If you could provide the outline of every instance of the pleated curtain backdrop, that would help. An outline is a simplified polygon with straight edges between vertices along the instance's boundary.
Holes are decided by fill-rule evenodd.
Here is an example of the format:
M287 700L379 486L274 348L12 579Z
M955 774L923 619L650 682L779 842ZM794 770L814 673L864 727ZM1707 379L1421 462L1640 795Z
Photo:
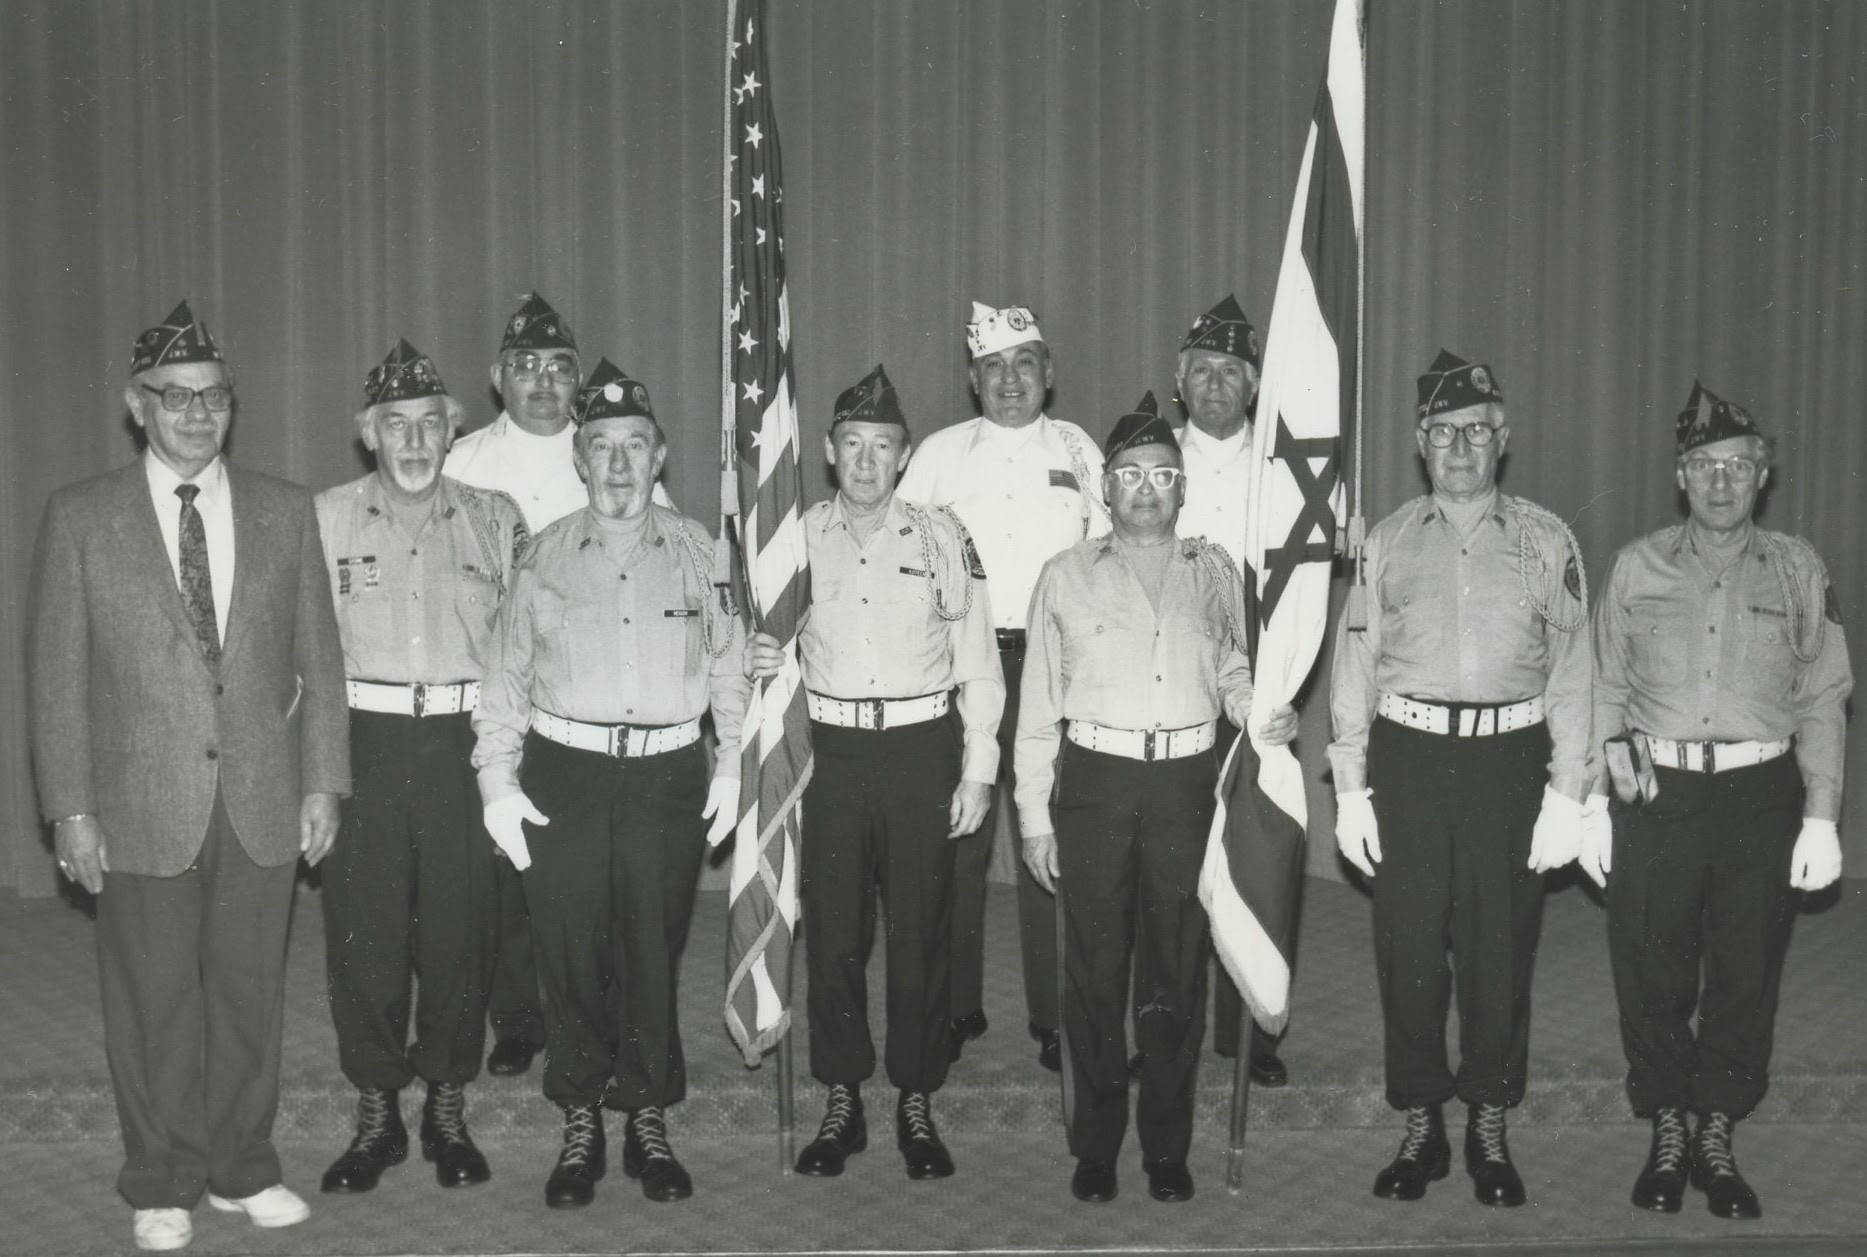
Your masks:
M54 886L28 765L23 648L31 546L47 491L135 455L119 397L130 339L185 294L221 340L239 376L234 459L321 488L363 472L352 425L363 374L401 334L431 353L477 425L497 412L486 381L503 317L535 286L574 322L588 362L604 353L648 384L672 437L668 484L678 503L711 526L717 509L720 140L725 0L280 0L270 3L3 0L0 45L0 529L0 882L37 895ZM1766 522L1813 540L1857 622L1867 584L1859 400L1866 389L1867 11L1844 0L1714 0L1686 5L1600 0L1372 0L1366 486L1371 519L1422 488L1410 435L1412 378L1441 344L1496 366L1510 395L1513 436L1504 485L1570 518L1598 578L1616 545L1677 517L1669 421L1698 375L1782 434ZM1174 349L1191 318L1231 290L1265 326L1289 199L1322 60L1330 0L900 0L769 0L771 73L783 149L793 324L806 451L816 449L835 390L884 360L919 431L970 416L962 328L971 298L1036 308L1059 365L1053 411L1100 433L1147 388L1170 391ZM1329 872L1326 682L1312 683L1301 736L1317 811L1312 868ZM1867 869L1867 739L1854 730L1845 834L1852 873Z

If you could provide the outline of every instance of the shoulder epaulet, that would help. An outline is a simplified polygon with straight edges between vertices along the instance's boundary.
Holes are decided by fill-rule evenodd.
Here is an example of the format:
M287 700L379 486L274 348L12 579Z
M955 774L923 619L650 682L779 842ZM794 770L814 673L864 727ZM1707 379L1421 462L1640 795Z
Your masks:
M826 499L813 505L804 512L803 519L807 521L813 521L828 513L831 508L831 499Z
M1568 525L1560 516L1530 501L1509 495L1501 495L1502 504L1519 524L1519 578L1531 606L1551 627L1563 632L1574 632L1586 622L1588 605L1587 580L1580 547ZM1578 607L1573 614L1559 614L1553 604L1557 598L1545 595L1547 575L1560 569L1562 589Z

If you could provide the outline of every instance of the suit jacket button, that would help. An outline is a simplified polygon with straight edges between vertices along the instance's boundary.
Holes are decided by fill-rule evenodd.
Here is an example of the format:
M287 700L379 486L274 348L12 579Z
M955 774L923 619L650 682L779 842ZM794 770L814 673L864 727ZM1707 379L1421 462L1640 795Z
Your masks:
M218 751L213 748L209 748L206 752L206 758L209 760L214 760L218 758Z
M224 685L220 684L217 684L215 690L216 696L224 696Z

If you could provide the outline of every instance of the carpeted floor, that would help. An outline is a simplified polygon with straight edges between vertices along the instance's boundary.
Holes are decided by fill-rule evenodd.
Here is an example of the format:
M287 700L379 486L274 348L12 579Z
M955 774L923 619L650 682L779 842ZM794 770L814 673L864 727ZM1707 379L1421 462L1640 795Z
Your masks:
M1165 1249L1406 1247L1430 1251L1530 1244L1602 1251L1769 1236L1796 1251L1821 1240L1867 1247L1867 1205L1858 1188L1867 1150L1858 1128L1867 1109L1867 1001L1855 967L1867 953L1867 887L1855 882L1799 919L1785 980L1771 1096L1740 1132L1739 1157L1767 1204L1763 1223L1739 1229L1706 1216L1696 1196L1680 1218L1653 1218L1627 1206L1626 1191L1645 1151L1645 1130L1626 1115L1600 905L1572 884L1549 895L1537 976L1531 1096L1513 1118L1513 1145L1533 1195L1528 1209L1495 1213L1475 1205L1460 1171L1415 1207L1373 1200L1366 1187L1398 1136L1380 1092L1379 1033L1365 897L1351 887L1313 878L1307 886L1293 1025L1283 1047L1293 1085L1251 1093L1247 1191L1233 1198L1222 1189L1228 1063L1207 1055L1193 1163L1201 1195L1184 1208L1151 1202L1130 1140L1120 1200L1099 1210L1070 1199L1055 1076L1039 1070L1025 1032L1010 890L994 884L988 905L990 1034L967 1048L935 1110L961 1171L948 1183L908 1184L891 1141L892 1098L879 1080L870 1090L872 1147L841 1181L819 1182L778 1173L771 1068L744 1070L720 1026L725 897L703 891L683 975L683 1022L689 1047L690 1099L671 1114L674 1138L699 1183L694 1201L653 1207L616 1171L590 1211L562 1215L543 1209L540 1192L555 1150L557 1114L536 1092L536 1078L483 1080L470 1091L470 1121L493 1163L496 1181L481 1189L442 1193L419 1161L394 1171L372 1197L313 1198L307 1225L271 1235L199 1208L194 1251L284 1253ZM91 926L79 910L0 894L0 1007L11 1030L0 1064L0 1253L125 1251L129 1212L110 1188L118 1157L114 1111L102 1057ZM352 1094L339 1075L322 982L322 930L315 891L299 894L291 951L280 1140L290 1181L307 1191L346 1139ZM822 1100L799 1045L797 1142L814 1131Z

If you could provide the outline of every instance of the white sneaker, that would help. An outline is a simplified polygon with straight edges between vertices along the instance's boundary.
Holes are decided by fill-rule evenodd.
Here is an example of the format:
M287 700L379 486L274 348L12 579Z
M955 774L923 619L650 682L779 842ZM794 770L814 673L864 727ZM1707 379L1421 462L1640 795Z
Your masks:
M192 1240L192 1223L188 1211L171 1207L164 1208L138 1209L134 1211L133 1234L137 1249L148 1251L168 1251L183 1248Z
M294 1192L280 1184L268 1188L254 1195L239 1199L228 1199L209 1193L206 1199L213 1208L222 1212L244 1212L256 1226L269 1229L288 1227L304 1221L310 1213L307 1203Z

